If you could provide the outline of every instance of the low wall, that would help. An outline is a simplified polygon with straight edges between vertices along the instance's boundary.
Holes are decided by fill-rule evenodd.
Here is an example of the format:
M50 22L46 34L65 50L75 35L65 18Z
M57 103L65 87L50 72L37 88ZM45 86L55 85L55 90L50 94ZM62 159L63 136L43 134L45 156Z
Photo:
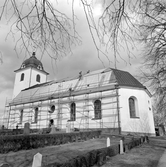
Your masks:
M107 156L111 157L116 155L120 153L120 145L114 145L112 146L100 149L97 149L89 152L80 156L78 156L65 163L62 164L56 163L49 164L43 167L90 167L96 164L99 166L100 166L106 163L106 156ZM135 138L137 139L132 138L132 140L128 142L124 142L123 147L124 152L126 152L128 150L132 149L132 148L141 144L144 142L145 142L145 138L147 139L146 137L142 137L140 138Z
M78 131L82 132L87 131L102 131L104 133L108 133L117 135L118 133L119 135L119 130L120 132L119 128L96 128L92 129L88 128L89 129L82 129L72 130L74 131ZM0 132L0 136L13 135L18 135L23 134L23 131L25 130L21 129L4 129L2 130L1 128ZM30 132L31 134L36 133L40 133L41 130L42 130L42 133L45 134L49 132L51 130L48 128L44 128L40 129L30 129ZM62 129L61 131L58 131L63 133L66 132L66 129Z
M18 135L23 134L23 129L4 129L2 130L1 128L0 132L0 136L11 135ZM30 133L36 133L40 130L37 129L30 129ZM46 129L46 128L45 127L45 129ZM48 129L48 128L47 127L47 129Z
M20 135L0 136L0 153L7 153L10 151L15 151L32 149L47 146L64 144L70 142L74 142L80 140L85 140L99 137L101 133L101 131L89 131L87 132L80 132L66 133L48 134L43 134L21 135Z
M23 134L24 129L1 129L0 132L0 136L11 135L18 135ZM43 128L41 129L30 129L30 133L33 134L34 133L38 133L42 130L44 134L48 133L50 130L50 128Z
M123 135L127 135L140 136L156 136L156 134L154 133L146 133L136 132L122 131L121 134Z

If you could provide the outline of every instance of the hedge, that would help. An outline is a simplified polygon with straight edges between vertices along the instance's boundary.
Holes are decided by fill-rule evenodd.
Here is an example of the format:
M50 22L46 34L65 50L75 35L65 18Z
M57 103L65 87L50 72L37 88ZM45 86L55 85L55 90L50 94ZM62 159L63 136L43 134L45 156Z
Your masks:
M0 136L9 135L18 135L23 134L23 131L25 130L21 129L0 129ZM37 133L40 131L37 129L30 129L30 133ZM48 129L50 128L43 128L43 130L45 133L50 130Z
M11 151L27 150L42 147L47 146L64 144L70 142L74 142L80 140L85 140L95 138L100 136L101 132L102 131L89 131L85 132L80 132L66 133L48 134L44 134L22 135L1 136L0 137L0 144L1 142L0 149L0 153L7 153Z

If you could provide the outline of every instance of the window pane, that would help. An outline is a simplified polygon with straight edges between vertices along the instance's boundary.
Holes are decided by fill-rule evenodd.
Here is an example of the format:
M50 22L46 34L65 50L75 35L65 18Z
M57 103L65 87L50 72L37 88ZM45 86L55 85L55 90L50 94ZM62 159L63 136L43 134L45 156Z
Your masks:
M75 121L76 119L76 104L74 103L72 103L70 107L70 119L71 121Z
M100 100L96 100L94 103L94 110L95 114L94 112L95 118L96 119L101 119L101 101Z
M50 107L52 114L55 110L55 105L52 105L51 108Z
M38 108L39 107L35 108L34 118L34 122L37 123L38 115Z
M135 100L133 98L129 98L129 107L130 113L130 117L136 117L135 103Z
M20 81L23 81L24 79L24 73L22 73L21 76Z
M22 123L23 119L23 110L21 110L20 113L20 123Z
M40 77L39 73L36 77L36 81L39 82L40 82Z

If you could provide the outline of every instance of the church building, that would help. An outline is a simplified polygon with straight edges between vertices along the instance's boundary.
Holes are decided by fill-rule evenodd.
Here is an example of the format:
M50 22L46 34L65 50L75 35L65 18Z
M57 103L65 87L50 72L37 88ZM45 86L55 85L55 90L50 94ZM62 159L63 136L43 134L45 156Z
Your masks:
M128 72L116 69L110 68L101 69L96 71L92 71L81 72L76 76L58 80L48 81L47 80L48 73L44 69L42 63L36 57L34 52L33 55L28 59L24 61L19 69L15 70L15 81L13 93L13 99L7 103L5 114L6 125L8 129L13 129L17 126L22 129L25 123L29 122L31 127L35 129L47 128L49 124L49 120L53 118L55 127L60 131L66 131L66 129L75 130L73 129L86 130L101 129L101 130L112 133L125 134L130 134L134 133L143 134L155 135L154 121L151 100L151 95L147 88L142 84Z

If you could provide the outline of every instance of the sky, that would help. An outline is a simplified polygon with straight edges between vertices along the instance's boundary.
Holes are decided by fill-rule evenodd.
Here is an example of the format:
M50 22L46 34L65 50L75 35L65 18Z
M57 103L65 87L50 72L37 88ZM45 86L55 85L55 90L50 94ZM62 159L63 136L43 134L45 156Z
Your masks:
M81 45L73 46L72 49L72 54L68 54L59 60L53 61L50 57L46 55L41 58L40 52L37 52L36 57L42 61L45 71L49 72L48 80L58 79L77 75L81 71L88 71L88 70L92 71L100 69L109 67L114 68L114 55L112 50L109 50L107 54L111 62L110 64L107 59L104 55L100 54L100 60L98 57L97 51L94 45L92 38L90 34L82 7L79 2L75 7L75 13L78 18L76 27L78 32L81 37L82 43ZM23 53L17 55L15 51L14 52L15 42L11 37L6 38L7 35L10 29L10 23L7 24L4 19L3 21L0 21L0 52L2 56L2 63L0 63L0 116L4 112L6 99L11 99L13 91L14 82L15 76L14 70L18 69L21 65L24 60L29 57ZM134 48L133 52L135 56L133 56L130 60L125 49L120 51L120 55L124 60L118 58L117 68L123 70L127 71L134 75L136 75L139 69L141 57L140 56L140 51L138 48ZM70 7L70 0L62 0L64 1L58 2L58 6L61 11L65 10L66 13L70 12L71 8ZM101 0L96 0L93 11L96 19L99 17L102 11L102 7Z

